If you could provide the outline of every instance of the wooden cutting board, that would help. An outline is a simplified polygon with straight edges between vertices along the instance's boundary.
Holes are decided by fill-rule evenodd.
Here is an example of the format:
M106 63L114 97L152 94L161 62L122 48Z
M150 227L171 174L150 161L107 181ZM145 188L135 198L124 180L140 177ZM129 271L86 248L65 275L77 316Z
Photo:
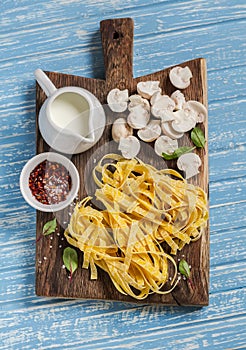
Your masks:
M137 82L151 80L159 80L163 93L170 95L175 89L170 83L168 75L171 67L142 77L133 78L132 64L133 54L133 21L129 18L103 20L100 24L105 69L105 80L94 79L63 74L55 72L46 72L56 87L71 86L78 86L87 89L97 96L102 104L106 104L106 96L112 88L128 89L130 94L136 93ZM69 281L67 272L63 267L62 257L63 249L68 245L63 235L63 228L68 220L68 215L65 210L59 214L59 232L38 240L36 244L36 294L40 296L113 300L135 302L133 298L120 294L113 285L107 274L100 270L98 280L94 281L90 280L89 271L81 268L83 254L79 252L79 267L74 274L72 282ZM184 257L192 267L193 290L186 281L182 280L171 294L164 295L152 294L141 303L160 303L170 305L195 305L200 306L208 304L209 275L209 229L207 229L200 240L187 246L175 257L176 261ZM90 171L95 165L95 161L100 159L105 154L117 148L111 137L111 128L113 116L106 106L107 124L102 137L94 147L86 152L72 156L72 160L77 167L81 178L80 199L87 195L86 179L90 178ZM183 91L187 100L197 100L207 106L206 65L205 59L199 58L178 65L185 67L189 66L193 74L191 85ZM206 142L206 148L198 151L202 161L202 165L199 176L194 177L190 182L200 186L208 193L208 151ZM139 155L140 159L159 168L171 167L176 169L176 161L170 161L166 163L161 157L154 156L151 146L143 149ZM39 239L44 224L55 215L37 211L36 221L37 233ZM36 109L37 121L40 108L46 97L37 83L36 88ZM49 151L50 147L45 143L37 127L36 131L37 135L37 153ZM206 140L208 136L207 121L201 126L205 132Z

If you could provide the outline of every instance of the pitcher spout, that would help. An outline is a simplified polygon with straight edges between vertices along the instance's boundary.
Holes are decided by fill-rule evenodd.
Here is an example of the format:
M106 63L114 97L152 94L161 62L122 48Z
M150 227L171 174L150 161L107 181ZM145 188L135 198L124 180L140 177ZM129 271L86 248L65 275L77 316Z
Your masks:
M95 141L95 135L93 131L91 134L87 136L77 135L78 138L79 136L79 141L82 143L94 143Z

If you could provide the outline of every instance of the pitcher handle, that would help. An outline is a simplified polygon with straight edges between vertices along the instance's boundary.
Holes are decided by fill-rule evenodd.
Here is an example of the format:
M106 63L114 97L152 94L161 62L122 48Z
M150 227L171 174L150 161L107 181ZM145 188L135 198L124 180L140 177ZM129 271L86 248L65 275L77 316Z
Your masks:
M36 69L34 73L36 79L38 83L43 90L47 96L48 97L50 96L57 90L55 86L44 72L40 69Z

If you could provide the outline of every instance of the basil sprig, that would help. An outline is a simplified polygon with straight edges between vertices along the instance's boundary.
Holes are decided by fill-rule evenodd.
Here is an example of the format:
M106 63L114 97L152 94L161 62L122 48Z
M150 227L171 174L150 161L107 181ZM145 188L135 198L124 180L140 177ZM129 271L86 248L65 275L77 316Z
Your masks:
M55 233L57 226L57 222L55 217L54 219L49 221L45 223L43 227L42 232L36 240L36 242L40 241L45 236L47 236L51 234Z
M56 219L55 217L54 219L47 222L46 223L43 227L42 235L43 234L45 236L49 235L55 232L57 224Z
M203 148L205 145L206 141L205 136L203 132L199 127L195 127L191 132L191 139L194 144L199 148Z
M191 288L192 289L194 290L194 286L190 277L191 274L190 267L185 259L181 259L179 263L178 268L179 272L187 279L187 281Z
M66 247L63 252L63 262L68 271L70 272L70 276L69 277L71 281L72 277L72 276L78 267L78 255L76 250L70 247Z
M175 150L172 154L162 153L162 157L166 160L171 160L175 159L179 157L183 154L190 152L196 148L194 147L182 146L184 147L181 147Z
M179 268L179 272L187 278L191 277L190 276L190 268L187 262L185 261L187 260L181 259L179 263L178 270Z

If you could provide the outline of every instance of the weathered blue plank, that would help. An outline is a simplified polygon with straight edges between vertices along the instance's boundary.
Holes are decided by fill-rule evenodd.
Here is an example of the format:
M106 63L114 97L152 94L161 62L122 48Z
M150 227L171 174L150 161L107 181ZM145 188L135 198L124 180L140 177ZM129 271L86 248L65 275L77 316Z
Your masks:
M203 28L196 28L185 31L180 36L180 32L174 31L170 33L156 33L156 35L142 38L135 35L134 40L134 75L137 76L146 74L185 61L202 56L206 58L209 69L222 69L230 67L241 66L245 65L246 57L243 55L238 55L238 51L245 41L245 37L241 36L237 36L238 31L244 32L245 24L244 20L238 20L237 25L232 27L230 22L221 23L219 27L216 25ZM17 76L24 71L33 71L37 66L41 66L43 69L80 74L84 69L92 64L101 70L103 66L101 55L101 46L99 34L97 34L95 39L95 33L98 29L98 25L94 24L94 29L87 40L87 45L82 38L82 44L73 45L73 38L68 35L67 40L63 45L61 49L53 49L54 45L59 45L59 41L55 42L56 35L54 34L55 28L51 28L49 33L53 33L54 41L51 45L49 39L46 44L40 39L40 33L37 33L35 39L29 37L28 42L34 42L32 53L26 57L24 53L23 56L13 55L13 59L9 60L8 56L5 57L6 63L3 61L1 69L10 75L14 72ZM94 67L92 65L87 72L87 74L93 74ZM60 34L60 28L58 28L56 33ZM230 31L230 37L228 37L228 31ZM150 62L146 66L146 61ZM44 27L42 32L45 33Z
M0 336L2 349L125 349L129 348L150 349L234 349L245 348L246 341L245 326L245 243L245 176L246 172L245 131L245 67L246 63L245 46L245 2L241 0L226 1L173 0L127 0L123 2L107 0L43 0L14 0L5 0L0 3L1 15L0 38L0 145L1 158L0 169L0 263L1 267L0 304ZM19 191L19 174L23 165L35 152L35 86L33 72L37 67L90 77L103 77L103 64L99 31L99 22L107 17L133 17L135 22L134 43L134 75L139 76L197 57L206 57L208 65L210 194L211 237L210 306L202 309L177 308L94 301L72 301L36 298L34 293L35 233L35 211L24 202Z
M52 305L48 303L47 307L31 307L28 314L23 310L13 310L2 322L2 327L9 330L1 337L6 350L8 346L17 350L20 343L24 344L28 348L42 348L45 341L45 349L53 346L65 348L75 347L87 349L107 349L116 347L121 349L129 347L136 348L149 349L153 347L146 347L146 341L150 342L155 349L166 347L172 350L174 345L188 350L189 346L195 346L203 344L204 348L215 347L221 349L229 348L235 346L235 341L238 346L244 344L246 337L245 330L241 329L240 337L234 332L245 323L244 307L245 299L245 290L236 290L218 294L214 293L210 298L210 308L168 308L161 306L144 306L138 307L131 305L127 306L121 303L118 310L118 303L106 303L100 312L95 314L90 308L92 304L97 311L97 304L88 301L88 306L82 302L70 302ZM22 326L23 333L15 336L15 330ZM76 339L69 334L73 326L73 335L79 333ZM56 332L56 344L54 344L53 333ZM32 340L26 336L30 331L32 335ZM25 320L25 328L21 325ZM114 328L117 323L117 332ZM90 310L89 314L84 312ZM231 317L233 324L229 321ZM169 340L167 344L164 339ZM206 320L206 327L203 326ZM33 331L38 328L38 332ZM114 316L114 322L111 321Z

